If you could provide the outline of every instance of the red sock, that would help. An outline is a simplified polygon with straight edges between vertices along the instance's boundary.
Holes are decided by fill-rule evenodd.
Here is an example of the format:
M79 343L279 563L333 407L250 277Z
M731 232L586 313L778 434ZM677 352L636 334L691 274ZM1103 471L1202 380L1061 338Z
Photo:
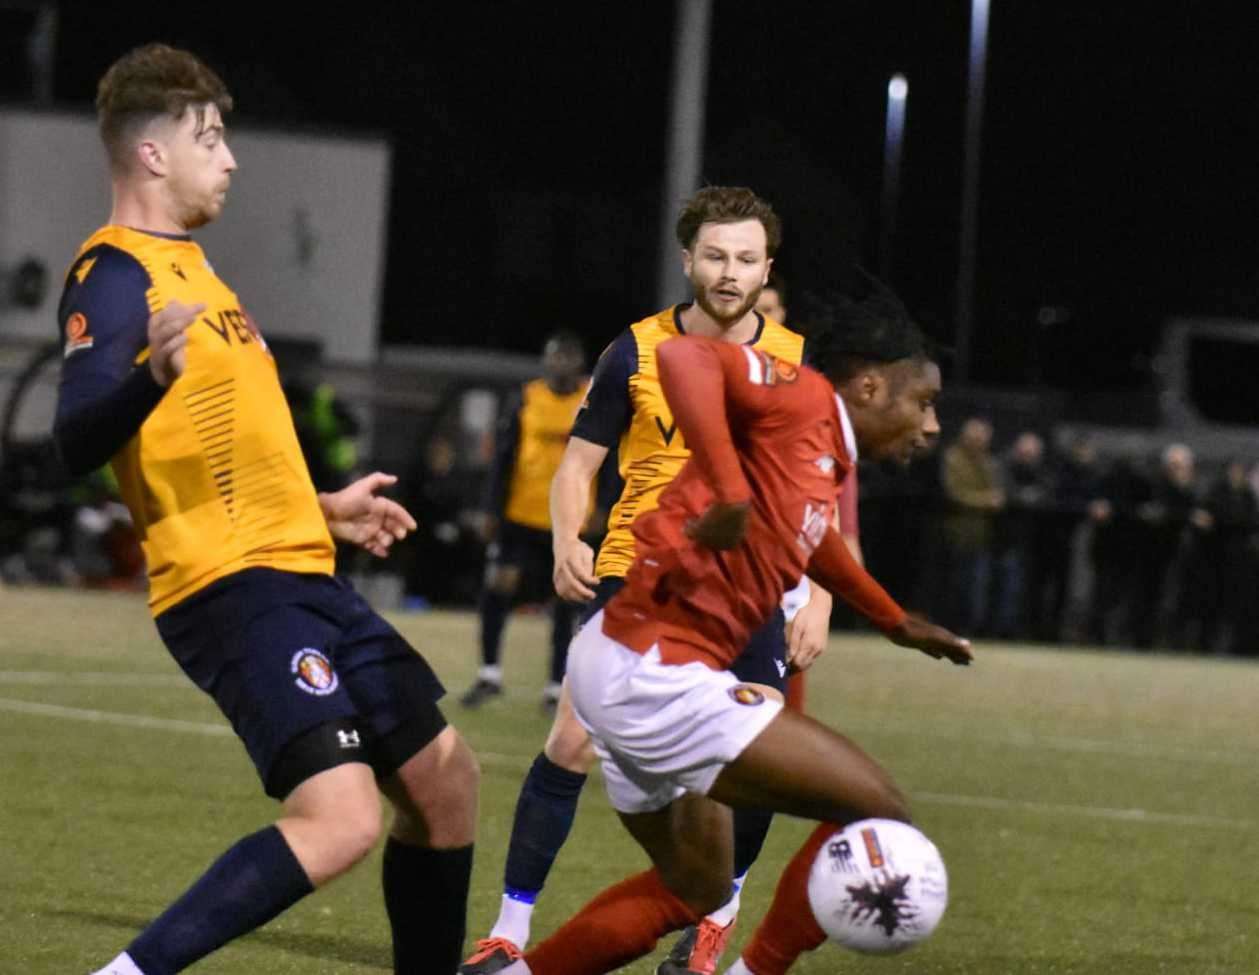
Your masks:
M525 954L525 959L533 975L598 975L615 970L649 953L663 934L697 922L700 917L665 887L657 871L653 869L624 880L602 892L550 937Z
M798 672L788 678L786 687L785 704L788 709L801 713L805 712L806 683L805 672Z
M748 968L757 975L783 975L802 953L816 949L827 937L815 920L808 902L807 884L811 867L821 847L840 827L833 824L821 824L809 837L787 866L779 880L771 906L741 956Z

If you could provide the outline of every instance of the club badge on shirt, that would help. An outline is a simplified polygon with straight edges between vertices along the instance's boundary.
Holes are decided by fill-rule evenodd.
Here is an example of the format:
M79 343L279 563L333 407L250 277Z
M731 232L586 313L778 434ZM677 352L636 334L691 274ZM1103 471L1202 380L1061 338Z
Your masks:
M88 330L88 324L86 316L80 312L75 312L66 320L66 339L63 357L67 358L73 353L82 349L88 349L93 346L94 341Z

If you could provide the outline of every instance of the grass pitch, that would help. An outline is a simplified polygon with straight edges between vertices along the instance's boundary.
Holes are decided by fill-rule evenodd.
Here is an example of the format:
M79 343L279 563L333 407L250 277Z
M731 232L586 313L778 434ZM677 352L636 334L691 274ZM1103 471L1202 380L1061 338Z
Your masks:
M932 940L903 956L867 959L827 945L795 966L805 973L996 975L1056 973L1235 975L1259 972L1259 910L1254 893L1259 837L1259 666L1242 662L982 644L972 669L953 668L869 637L838 637L810 678L809 711L855 738L894 773L913 801L917 823L940 846L950 873L951 904ZM183 678L160 644L141 600L117 595L11 590L0 593L0 974L86 973L107 961L229 844L274 817L244 753L210 701ZM542 619L516 616L507 630L505 653L509 694L473 713L448 700L446 712L479 752L483 768L480 831L470 911L470 938L483 934L497 910L505 850L518 787L550 724L538 706L547 642ZM375 858L257 932L197 965L196 973L387 973L388 939ZM535 917L534 938L548 934L596 891L643 865L644 859L617 824L595 776ZM472 679L477 632L473 616L435 613L393 618L456 693ZM810 827L780 817L748 882L735 948L748 936L768 902L780 869ZM652 972L659 955L627 970Z

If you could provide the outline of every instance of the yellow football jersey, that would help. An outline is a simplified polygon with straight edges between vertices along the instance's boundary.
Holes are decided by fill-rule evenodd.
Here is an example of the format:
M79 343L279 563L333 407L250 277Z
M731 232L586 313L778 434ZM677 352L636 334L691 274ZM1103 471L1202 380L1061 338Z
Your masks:
M589 393L573 429L573 435L618 450L618 469L625 486L609 516L607 535L600 548L595 569L597 577L624 576L634 560L634 540L630 528L637 517L657 507L659 496L685 463L690 453L678 432L659 383L655 350L661 342L683 333L678 314L685 306L675 306L632 325L605 350L595 371ZM804 338L773 320L759 316L759 326L750 346L796 364L802 362Z
M567 394L555 394L543 379L539 379L525 384L517 417L518 430L515 453L504 512L506 520L535 529L549 531L551 527L549 504L550 485L564 452L576 413L585 396L587 383L583 381L575 392Z
M332 574L336 552L304 461L271 353L236 295L217 277L200 247L188 237L153 234L107 225L85 241L68 274L60 313L66 342L60 408L93 399L147 360L147 316L172 301L207 305L187 331L186 370L165 393L140 428L112 460L112 466L142 542L148 565L151 611L156 615L217 579L249 567L267 567L295 572Z

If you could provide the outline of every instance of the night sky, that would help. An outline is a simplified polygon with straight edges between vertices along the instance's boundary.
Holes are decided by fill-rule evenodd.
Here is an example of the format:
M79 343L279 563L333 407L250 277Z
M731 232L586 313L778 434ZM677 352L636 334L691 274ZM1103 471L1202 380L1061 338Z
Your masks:
M142 20L63 4L55 85L58 104L87 108L103 68L127 48L156 38L196 50L221 72L237 99L235 121L338 128L388 135L396 150L383 327L385 341L534 349L549 329L574 326L591 337L592 351L632 321L652 313L674 16L672 4L470 3L414 6L403 19L350 20L348 13L271 23L223 13L213 24L180 8L147 7ZM1252 49L1259 16L1240 5L1104 3L992 0L981 188L974 377L997 384L1126 387L1141 384L1163 319L1173 313L1259 313L1259 194L1254 187L1259 121L1252 104L1259 80ZM707 181L748 183L774 202L785 220L787 238L778 262L797 295L842 284L853 261L876 264L886 80L900 70L910 83L898 225L890 278L936 338L953 338L969 8L965 0L755 4L714 0L704 174ZM1065 309L1065 320L1043 328L1036 321L1042 305ZM21 92L11 66L0 77L9 98Z

